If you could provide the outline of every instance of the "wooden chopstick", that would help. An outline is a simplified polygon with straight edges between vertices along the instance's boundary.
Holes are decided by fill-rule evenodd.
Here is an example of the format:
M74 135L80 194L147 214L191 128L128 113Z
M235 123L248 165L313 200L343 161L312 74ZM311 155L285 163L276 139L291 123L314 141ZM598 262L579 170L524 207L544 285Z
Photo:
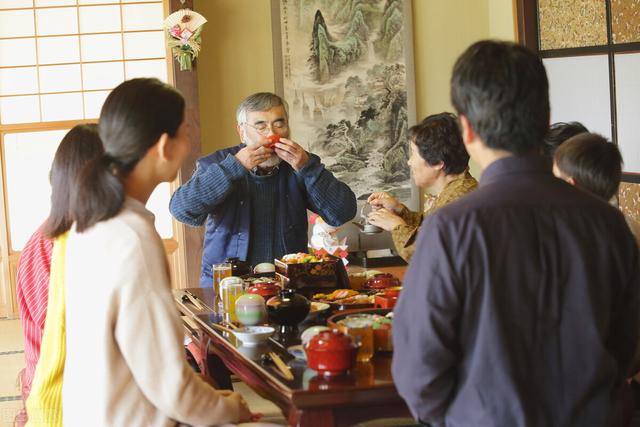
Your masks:
M287 380L292 380L295 378L290 370L290 369L283 361L275 352L269 352L269 355L273 361L276 366Z
M185 291L184 293L193 305L199 310L203 310L204 308L200 302L199 302L198 298L189 291Z
M228 333L232 334L235 332L231 329L216 323L212 322L208 322L208 325L215 329L221 330Z
M235 330L240 329L236 325L230 322L225 322L225 323L228 327L229 328L233 330Z

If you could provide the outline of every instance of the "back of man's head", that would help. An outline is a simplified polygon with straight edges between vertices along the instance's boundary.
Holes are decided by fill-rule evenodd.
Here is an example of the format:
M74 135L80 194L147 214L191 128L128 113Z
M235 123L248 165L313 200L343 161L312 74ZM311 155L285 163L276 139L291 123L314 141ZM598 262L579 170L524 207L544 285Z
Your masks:
M544 144L543 139L549 127L550 113L547 76L541 60L536 54L524 47L510 42L480 41L469 47L458 59L454 67L451 82L451 101L459 115L465 116L475 132L486 146L493 149L504 150L517 155L540 153Z
M585 133L589 131L584 125L579 122L574 121L572 122L558 122L551 125L545 137L545 153L549 158L553 158L555 150L563 143L570 138L581 133Z
M556 149L554 156L554 166L564 178L572 178L576 186L593 194L607 201L613 197L618 189L622 174L622 158L618 147L600 135L592 133L582 133L567 140Z

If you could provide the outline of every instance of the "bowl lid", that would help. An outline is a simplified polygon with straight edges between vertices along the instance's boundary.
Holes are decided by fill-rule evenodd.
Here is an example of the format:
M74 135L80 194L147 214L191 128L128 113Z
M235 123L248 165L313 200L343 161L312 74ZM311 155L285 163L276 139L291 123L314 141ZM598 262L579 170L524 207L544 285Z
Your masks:
M265 300L261 295L257 294L248 293L242 295L238 297L235 303L236 305L255 306L260 306L265 304Z
M329 330L325 331L322 331L312 337L306 345L306 350L325 351L349 350L355 348L356 346L350 337L339 331L335 330Z
M277 281L271 281L269 282L255 282L252 284L250 289L261 290L273 290L278 291L280 288Z

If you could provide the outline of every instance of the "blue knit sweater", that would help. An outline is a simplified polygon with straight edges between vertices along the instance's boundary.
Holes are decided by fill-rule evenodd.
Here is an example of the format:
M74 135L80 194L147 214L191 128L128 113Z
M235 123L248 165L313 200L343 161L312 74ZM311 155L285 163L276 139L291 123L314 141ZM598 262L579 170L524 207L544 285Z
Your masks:
M196 170L190 180L179 188L171 198L170 211L177 220L192 226L200 226L206 223L201 274L201 286L210 286L212 273L211 266L229 257L247 258L252 237L251 225L254 220L251 207L253 202L249 188L249 173L234 156L245 145L241 145L218 151L198 160ZM288 163L282 162L276 175L277 183L276 205L280 225L272 238L281 242L285 254L307 250L307 209L319 214L329 225L338 226L352 219L356 214L356 202L355 195L348 186L334 177L324 166L317 155L309 154L309 161L297 172Z
M276 239L275 236L281 235L281 226L279 212L281 208L276 205L278 188L277 171L276 174L267 176L258 176L252 173L249 174L249 185L250 197L253 202L251 205L251 213L252 219L250 229L250 239L247 260L251 265L256 265L262 262L272 262L276 258L280 258L285 254L282 239Z

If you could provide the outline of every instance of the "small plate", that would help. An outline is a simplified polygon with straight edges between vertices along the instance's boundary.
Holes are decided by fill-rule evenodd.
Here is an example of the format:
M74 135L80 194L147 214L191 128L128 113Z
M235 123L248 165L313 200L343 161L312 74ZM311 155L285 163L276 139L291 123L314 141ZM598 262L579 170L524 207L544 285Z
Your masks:
M326 310L330 308L330 306L328 303L312 301L310 304L310 314L315 314Z
M288 351L295 359L299 360L306 361L306 354L302 345L296 345L288 347Z

